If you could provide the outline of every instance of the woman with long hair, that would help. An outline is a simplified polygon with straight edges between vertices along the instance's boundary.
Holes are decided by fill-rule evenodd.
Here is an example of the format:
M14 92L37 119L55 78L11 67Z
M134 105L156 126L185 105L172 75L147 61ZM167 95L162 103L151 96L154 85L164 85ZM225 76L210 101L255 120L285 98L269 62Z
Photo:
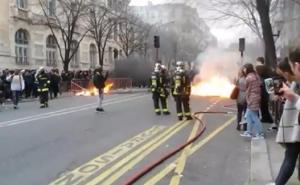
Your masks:
M246 94L247 108L245 116L246 117L247 125L247 131L241 134L241 136L246 137L253 137L253 139L260 139L264 138L263 133L263 129L262 124L259 118L259 114L261 99L261 82L260 78L255 71L254 68L252 64L245 64L243 68L243 72L245 73L246 77ZM255 129L255 134L254 136L253 129Z
M236 83L237 88L238 86L239 91L238 96L236 101L237 103L237 127L236 129L240 131L241 129L242 131L241 125L242 127L242 123L241 123L243 115L245 114L247 106L246 97L246 76L244 72L242 67L239 72L238 77Z

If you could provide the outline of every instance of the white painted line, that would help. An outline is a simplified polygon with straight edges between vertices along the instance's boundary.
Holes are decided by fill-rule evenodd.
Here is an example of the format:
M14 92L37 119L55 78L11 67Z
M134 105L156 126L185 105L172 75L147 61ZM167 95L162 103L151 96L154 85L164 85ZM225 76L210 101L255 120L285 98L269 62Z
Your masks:
M39 114L34 115L30 116L17 119L13 120L6 121L0 122L0 125L4 124L8 124L12 122L21 121L29 119L31 119L44 116L54 114L63 112L72 110L84 108L84 107L95 106L98 104L96 103L90 103L92 104L87 104L79 106L67 108L61 109L56 111L50 112ZM120 99L120 97L116 98L113 98L109 99L103 103L113 102L112 101ZM126 98L134 97L137 95L133 95L131 96L127 96ZM122 99L124 98L123 96Z
M4 124L0 123L0 128L8 127L18 125L20 124L29 122L44 119L59 116L65 115L90 109L95 108L94 106L90 106L88 107L84 107L84 108L67 111L60 112L53 114L48 115L44 115L32 118L33 119L26 119L12 122ZM109 105L121 103L137 99L142 98L148 95L141 95L143 96L138 96L131 98L124 99L119 101L115 101L107 102L102 105L106 106L104 105Z

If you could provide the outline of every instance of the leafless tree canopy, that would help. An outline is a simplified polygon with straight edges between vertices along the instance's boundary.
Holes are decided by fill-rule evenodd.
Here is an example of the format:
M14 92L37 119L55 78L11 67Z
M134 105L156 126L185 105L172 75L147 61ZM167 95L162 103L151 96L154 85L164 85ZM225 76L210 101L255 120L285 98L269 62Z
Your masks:
M147 24L143 22L137 17L133 15L127 10L124 10L119 20L119 41L118 39L117 43L119 46L124 52L127 57L131 55L136 52L143 50L146 42L147 37L148 38L151 27Z
M77 52L81 42L88 32L87 25L85 25L86 20L90 5L88 1L84 0L57 0L56 3L55 12L51 12L46 0L39 0L40 5L46 18L45 24L49 27L52 33L55 38L58 48L60 57L64 65L64 70L68 71L70 61L74 57Z
M91 35L92 35L96 42L99 56L99 65L103 66L104 58L104 56L108 41L111 39L111 34L113 30L117 25L116 18L117 20L117 16L104 5L98 4L93 4L90 11L88 21Z

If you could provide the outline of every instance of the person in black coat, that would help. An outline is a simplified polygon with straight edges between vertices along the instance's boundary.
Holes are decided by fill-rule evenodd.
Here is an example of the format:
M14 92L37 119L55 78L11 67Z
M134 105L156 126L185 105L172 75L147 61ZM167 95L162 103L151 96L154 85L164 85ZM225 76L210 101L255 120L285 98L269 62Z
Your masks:
M57 98L57 97L59 90L59 86L61 79L61 77L60 77L58 72L56 70L52 70L52 72L50 74L50 99Z
M102 106L103 101L104 97L104 93L105 83L108 77L108 71L104 76L102 67L98 67L100 68L95 69L93 79L94 86L98 89L99 93L99 105L96 110L96 111L101 112L105 111L104 110Z
M25 70L24 77L23 76L25 83L25 98L27 98L31 97L33 85L34 83L34 77L33 79L32 75L29 70Z
M2 78L0 78L0 106L4 103L5 99L5 95L4 90L5 92L4 80L3 82Z
M273 123L273 119L269 111L269 95L266 90L264 80L271 77L271 70L265 65L265 61L263 57L258 57L257 60L256 71L257 73L260 77L262 82L261 89L261 103L260 107L261 113L261 122L269 123Z

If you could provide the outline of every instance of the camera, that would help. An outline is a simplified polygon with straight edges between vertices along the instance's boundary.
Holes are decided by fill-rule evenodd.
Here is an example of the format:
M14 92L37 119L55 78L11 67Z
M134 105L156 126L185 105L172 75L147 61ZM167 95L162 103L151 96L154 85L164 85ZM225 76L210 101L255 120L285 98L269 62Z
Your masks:
M265 87L268 93L270 94L274 94L280 96L281 96L284 94L280 92L280 90L283 86L284 79L283 79L279 77L274 77L276 78L271 78L265 79Z

